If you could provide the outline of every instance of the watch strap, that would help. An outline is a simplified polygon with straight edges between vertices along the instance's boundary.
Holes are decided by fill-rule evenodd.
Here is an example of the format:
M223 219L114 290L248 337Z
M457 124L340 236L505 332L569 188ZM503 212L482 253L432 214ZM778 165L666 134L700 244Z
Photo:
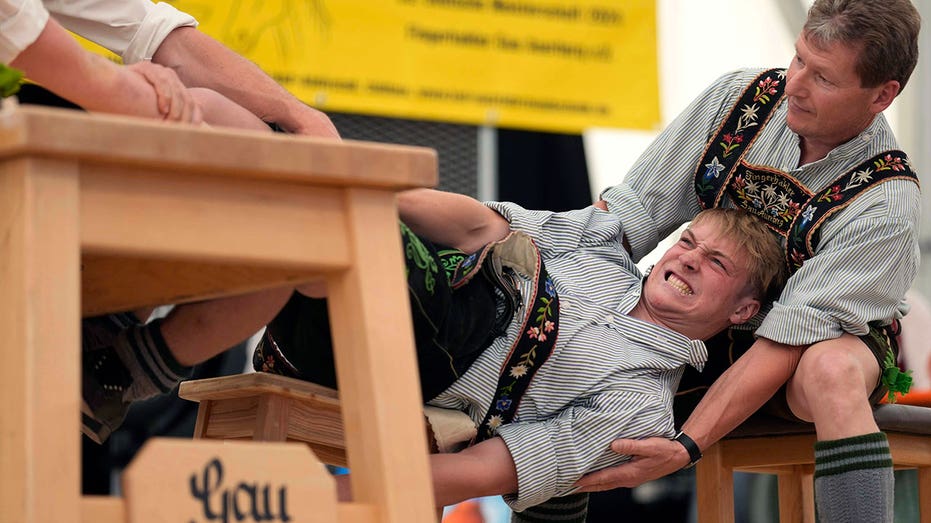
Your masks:
M702 457L702 453L696 442L681 430L673 439L683 445L689 455L689 463L683 468L689 468L695 465Z

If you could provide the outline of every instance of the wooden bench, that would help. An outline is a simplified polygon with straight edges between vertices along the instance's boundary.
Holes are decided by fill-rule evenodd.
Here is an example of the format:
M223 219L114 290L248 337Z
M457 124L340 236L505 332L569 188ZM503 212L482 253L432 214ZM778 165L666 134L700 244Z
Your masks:
M345 450L345 434L338 391L298 379L260 372L181 382L179 397L200 403L193 437L203 439L272 441L295 441L307 444L323 463L344 467L349 466ZM477 426L466 413L455 410L424 406L424 428L430 452L448 452L462 448L477 435Z
M364 514L362 519L402 523L434 520L426 443L420 424L418 379L408 307L396 306L407 299L394 195L400 190L436 184L436 153L428 149L166 124L156 121L11 104L7 98L0 108L0 330L4 335L0 373L0 504L3 521L38 522L126 521L131 499L81 497L80 410L80 316L161 304L192 301L318 280L327 282L342 405L348 458L360 465L353 470L354 503L339 514ZM169 521L155 509L138 521ZM377 251L378 264L363 258ZM201 448L206 442L184 442Z
M796 423L755 415L728 436L706 450L703 458L696 467L698 518L699 523L734 523L733 475L736 471L777 475L778 481L780 523L815 523L813 487L815 433L811 424ZM887 434L894 464L898 468L914 468L918 470L921 523L931 523L931 408L905 405L881 405L873 411L879 427Z
M298 441L308 444L322 462L343 467L348 467L345 449L345 436L338 394L335 390L304 381L272 374L256 372L252 373L181 382L179 397L200 403L194 431L194 438L231 440L246 439L261 441Z

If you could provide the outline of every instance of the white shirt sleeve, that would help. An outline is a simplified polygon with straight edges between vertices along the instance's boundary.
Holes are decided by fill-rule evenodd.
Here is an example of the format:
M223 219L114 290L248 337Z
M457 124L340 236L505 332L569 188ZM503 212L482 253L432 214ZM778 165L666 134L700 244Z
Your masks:
M147 0L45 0L45 6L56 20L68 29L106 48L120 56L127 65L151 58L168 34L176 28L184 26L196 26L197 22L193 17L163 2L157 4Z
M39 0L0 0L0 63L8 64L37 39L43 30L48 20L49 14Z

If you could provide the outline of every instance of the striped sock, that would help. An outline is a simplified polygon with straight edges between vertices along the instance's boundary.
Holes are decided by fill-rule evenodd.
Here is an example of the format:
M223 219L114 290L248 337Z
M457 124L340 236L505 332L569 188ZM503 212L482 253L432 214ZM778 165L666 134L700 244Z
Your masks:
M815 444L815 498L819 521L826 522L893 522L893 464L887 439L884 433L878 432L859 436L829 441L820 441Z
M114 348L133 378L131 386L126 389L123 399L128 402L147 398L171 391L179 382L190 374L191 368L180 365L171 352L162 336L160 328L161 320L157 319L148 324L130 327L121 333L114 344Z
M562 523L586 523L589 495L586 493L553 498L539 505L527 509L521 512L512 513L511 523L540 523L550 521L558 521Z

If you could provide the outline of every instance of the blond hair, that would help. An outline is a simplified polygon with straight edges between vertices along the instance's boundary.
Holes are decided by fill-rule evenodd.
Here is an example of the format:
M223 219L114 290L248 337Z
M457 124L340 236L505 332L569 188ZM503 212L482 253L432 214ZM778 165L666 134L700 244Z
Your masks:
M739 248L746 253L749 283L753 290L756 298L766 301L774 300L781 292L787 278L787 272L783 249L775 234L759 219L743 210L730 208L713 208L701 212L691 222L696 225L705 222L711 222L722 235L739 241Z

